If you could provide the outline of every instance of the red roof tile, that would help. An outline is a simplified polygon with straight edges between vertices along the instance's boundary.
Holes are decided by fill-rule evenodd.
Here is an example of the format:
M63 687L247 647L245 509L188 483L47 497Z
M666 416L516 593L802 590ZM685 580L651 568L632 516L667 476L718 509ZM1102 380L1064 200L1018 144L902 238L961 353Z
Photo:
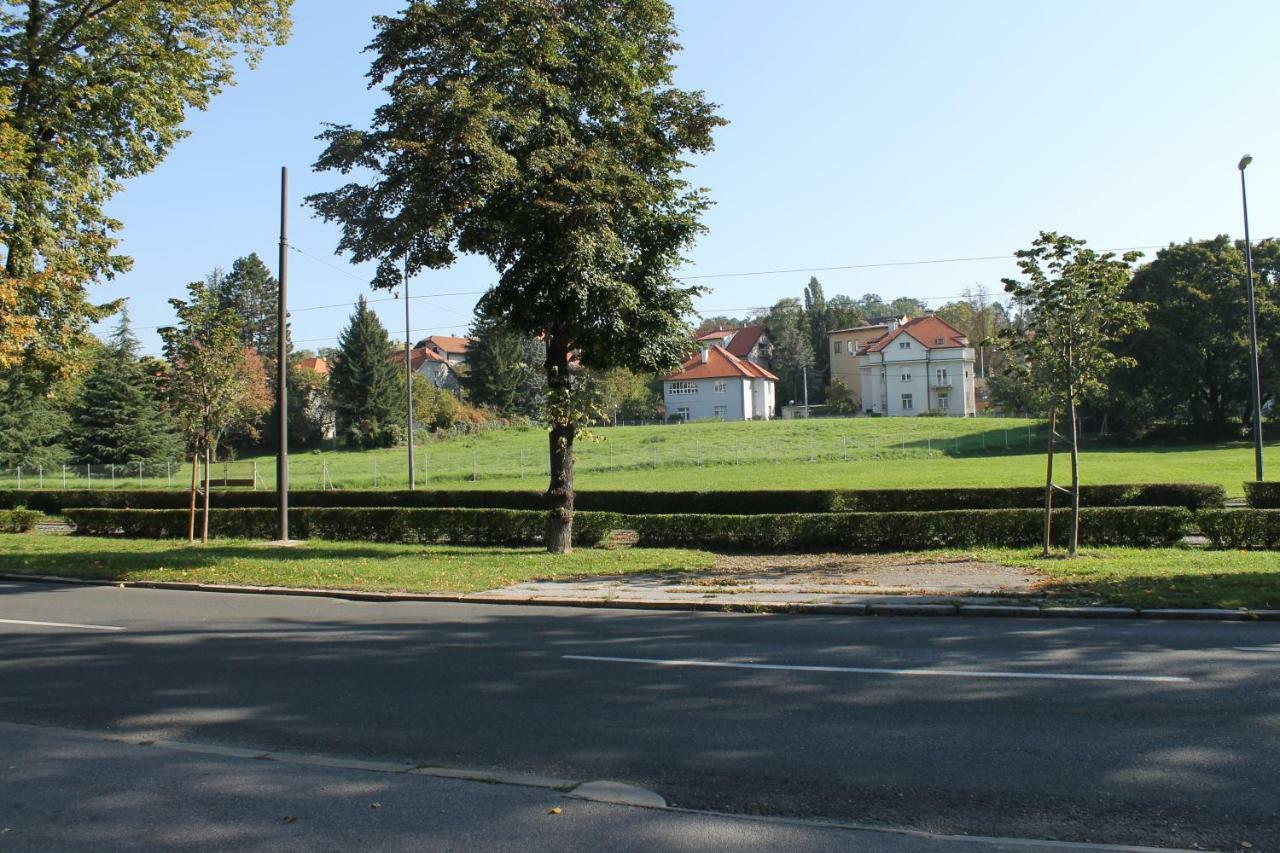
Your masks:
M963 347L968 345L967 339L962 332L936 316L928 316L911 320L893 331L879 338L867 346L866 352L879 352L903 334L909 335L926 349Z
M326 376L329 372L329 367L325 358L321 357L309 357L302 359L299 363L299 368L310 370Z
M433 345L446 353L464 354L469 350L470 338L444 335L432 335L419 342L419 346Z
M706 378L762 378L777 382L777 377L767 370L744 359L740 359L721 346L713 345L707 351L707 361L703 363L701 352L685 361L680 371L665 376L663 380L688 380Z
M698 335L696 339L702 341L722 340L726 335L733 335L727 346L727 350L733 355L739 358L746 358L764 333L765 329L763 325L752 325L733 329L718 329Z

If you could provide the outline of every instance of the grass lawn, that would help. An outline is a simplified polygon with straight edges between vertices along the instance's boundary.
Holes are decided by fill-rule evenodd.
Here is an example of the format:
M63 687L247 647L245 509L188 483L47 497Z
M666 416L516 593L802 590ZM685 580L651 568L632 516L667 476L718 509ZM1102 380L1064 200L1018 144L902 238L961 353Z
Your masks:
M1044 479L1045 424L1023 419L864 418L800 421L740 422L606 428L595 430L596 440L580 440L577 445L576 477L578 488L656 490L707 489L1041 485ZM543 490L547 477L547 436L541 428L511 428L484 433L433 440L417 447L417 484L428 487ZM1082 476L1086 483L1166 482L1179 481L1221 484L1232 496L1242 495L1242 482L1253 477L1252 447L1246 443L1130 448L1088 442L1082 460ZM339 488L403 488L407 484L406 451L399 448L375 451L297 452L291 456L291 484L298 489L319 488L325 475L327 484ZM100 469L88 483L82 469L72 466L66 472L68 487L182 487L190 477L181 470L144 472L140 481L135 468L117 471L114 481ZM63 471L26 471L23 486L61 486ZM274 457L256 458L261 488L274 488ZM248 476L256 462L251 458L217 466L234 477ZM1272 470L1280 466L1280 442L1265 450ZM11 468L0 475L0 488L18 484Z
M255 542L222 540L203 548L170 541L128 540L34 534L0 534L0 572L42 574L98 579L172 581L391 591L478 591L538 578L709 569L715 562L715 555L704 551L667 549L583 549L566 556L553 556L536 549L314 542L296 549L274 549ZM1280 556L1273 552L1203 551L1179 548L1149 549L1089 549L1075 560L1039 558L1035 549L991 549L968 553L934 552L914 556L973 559L1035 569L1047 577L1043 591L1054 603L1280 609Z
M1044 590L1056 602L1074 604L1121 604L1140 607L1160 607L1280 609L1280 553L1260 551L1214 551L1183 548L1153 549L1117 548L1086 549L1075 559L1039 557L1039 549L978 551L978 559L1035 569L1051 579Z
M432 546L319 541L290 549L272 548L258 542L219 540L204 547L170 541L113 539L39 534L0 534L0 572L42 574L91 579L165 581L414 592L475 592L538 578L706 568L715 560L710 553L675 549L580 550L568 555L551 555L539 549Z

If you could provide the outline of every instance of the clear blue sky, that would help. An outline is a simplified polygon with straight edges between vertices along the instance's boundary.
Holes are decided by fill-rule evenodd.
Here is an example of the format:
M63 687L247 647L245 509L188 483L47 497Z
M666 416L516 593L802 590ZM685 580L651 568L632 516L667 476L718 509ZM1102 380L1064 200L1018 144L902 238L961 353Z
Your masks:
M1249 170L1252 236L1280 235L1280 116L1273 94L1280 73L1280 5L1273 2L973 2L846 2L842 0L678 0L676 9L684 50L677 60L679 85L706 90L732 124L719 132L717 150L697 163L692 179L709 188L716 203L685 273L699 275L1010 254L1047 229L1069 232L1101 248L1148 246L1224 233L1242 235L1236 162L1246 150L1257 158ZM296 0L294 36L187 124L192 133L154 173L131 182L110 208L125 223L123 250L135 258L134 271L95 290L102 299L127 295L146 352L159 351L153 327L172 320L167 301L189 282L254 250L276 269L278 167L289 165L293 192L289 242L319 259L290 253L291 307L354 303L372 274L334 255L338 228L317 221L300 204L303 195L336 186L340 176L310 172L321 146L314 138L324 121L366 125L379 94L365 90L372 13L395 13L399 0ZM820 272L827 294L911 296L939 301L979 282L997 292L1011 262L999 260ZM809 273L705 279L715 289L699 303L705 314L734 313L799 294ZM414 300L414 336L465 331L475 296ZM493 279L486 261L465 258L450 270L424 273L413 283L415 294L482 291ZM332 345L350 311L341 307L293 313L294 341L306 349ZM376 305L395 336L404 328L401 302Z

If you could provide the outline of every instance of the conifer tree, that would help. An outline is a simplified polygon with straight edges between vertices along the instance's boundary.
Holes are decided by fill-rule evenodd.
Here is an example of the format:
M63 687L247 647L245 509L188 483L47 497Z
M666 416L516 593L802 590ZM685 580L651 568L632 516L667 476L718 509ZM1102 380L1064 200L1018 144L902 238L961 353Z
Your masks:
M338 434L358 447L383 447L393 445L401 433L400 423L403 415L402 369L388 359L394 349L388 332L362 295L348 325L341 335L330 373L330 389L336 416Z
M532 418L540 418L545 404L546 384L544 365L546 356L546 346L535 337L512 330L500 321L478 311L468 334L471 341L467 355L468 371L463 377L463 383L473 404L490 409L504 416L517 415Z
M128 311L124 309L119 324L108 344L99 350L78 399L72 409L71 448L78 462L98 464L155 463L177 458L181 452L181 441L158 396L155 380L147 374L138 356L139 342L130 329Z
M278 282L256 252L234 261L230 271L220 276L216 284L219 306L233 310L242 321L241 340L243 345L256 351L271 371L274 367L276 354L276 339Z

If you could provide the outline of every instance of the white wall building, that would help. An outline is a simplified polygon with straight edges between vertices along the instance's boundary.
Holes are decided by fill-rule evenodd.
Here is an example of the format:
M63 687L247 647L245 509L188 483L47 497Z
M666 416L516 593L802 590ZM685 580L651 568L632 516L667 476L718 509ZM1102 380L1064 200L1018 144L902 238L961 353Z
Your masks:
M745 359L740 359L721 346L714 344L685 362L681 370L663 378L664 401L667 417L677 416L686 421L719 420L730 421L771 419L774 410L776 377L766 369Z
M932 413L958 417L974 416L976 412L975 387L975 353L965 335L938 317L930 316L911 320L866 346L857 358L860 376L862 410L867 413L895 416L915 416Z

